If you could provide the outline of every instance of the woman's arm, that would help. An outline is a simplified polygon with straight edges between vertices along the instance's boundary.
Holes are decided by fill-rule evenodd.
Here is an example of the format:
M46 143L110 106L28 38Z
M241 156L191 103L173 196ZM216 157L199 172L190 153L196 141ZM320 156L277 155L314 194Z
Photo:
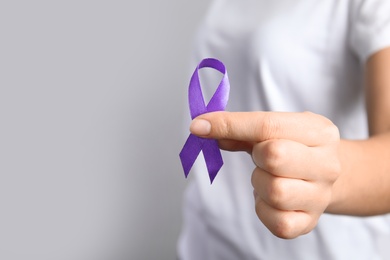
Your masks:
M366 84L367 108L370 136L369 140L359 141L352 141L342 140L340 146L340 151L342 167L342 173L334 185L332 201L326 211L330 213L356 215L374 215L390 212L390 47L375 54L368 60L366 68Z

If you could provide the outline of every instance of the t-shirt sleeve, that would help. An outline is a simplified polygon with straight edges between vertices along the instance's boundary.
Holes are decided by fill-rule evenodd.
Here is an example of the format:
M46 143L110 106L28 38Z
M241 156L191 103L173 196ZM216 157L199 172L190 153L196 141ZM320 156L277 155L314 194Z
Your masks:
M351 24L350 45L354 53L358 56L360 61L363 63L374 53L382 49L390 46L390 0L356 0L352 9Z

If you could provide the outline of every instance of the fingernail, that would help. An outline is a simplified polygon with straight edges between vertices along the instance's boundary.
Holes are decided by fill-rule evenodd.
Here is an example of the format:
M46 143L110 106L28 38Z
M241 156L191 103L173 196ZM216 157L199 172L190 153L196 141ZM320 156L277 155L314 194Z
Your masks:
M192 134L203 136L210 134L211 130L211 125L209 121L202 119L194 119L191 124L190 126L190 130Z

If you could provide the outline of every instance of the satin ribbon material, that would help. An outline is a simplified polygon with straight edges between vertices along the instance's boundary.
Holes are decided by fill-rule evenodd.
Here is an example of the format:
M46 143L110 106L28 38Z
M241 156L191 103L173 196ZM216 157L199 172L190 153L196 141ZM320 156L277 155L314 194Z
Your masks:
M226 69L223 63L217 59L207 58L202 60L196 68L190 80L188 97L191 117L193 119L198 116L205 113L225 110L229 96L230 86ZM181 160L186 179L201 150L204 156L209 175L210 181L212 183L218 172L221 168L223 164L222 156L216 140L203 138L190 134L179 155ZM215 69L224 74L214 94L207 105L205 103L202 92L199 77L199 70L206 67Z

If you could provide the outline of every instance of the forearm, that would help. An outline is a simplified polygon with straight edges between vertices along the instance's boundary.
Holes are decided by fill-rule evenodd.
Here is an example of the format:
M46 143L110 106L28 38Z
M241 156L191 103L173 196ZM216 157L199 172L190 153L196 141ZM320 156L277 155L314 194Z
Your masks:
M356 141L342 140L340 144L340 157L342 168L342 173L333 186L333 195L331 203L326 211L327 213L353 215L361 216L378 215L390 212L390 132L375 136L363 141Z

